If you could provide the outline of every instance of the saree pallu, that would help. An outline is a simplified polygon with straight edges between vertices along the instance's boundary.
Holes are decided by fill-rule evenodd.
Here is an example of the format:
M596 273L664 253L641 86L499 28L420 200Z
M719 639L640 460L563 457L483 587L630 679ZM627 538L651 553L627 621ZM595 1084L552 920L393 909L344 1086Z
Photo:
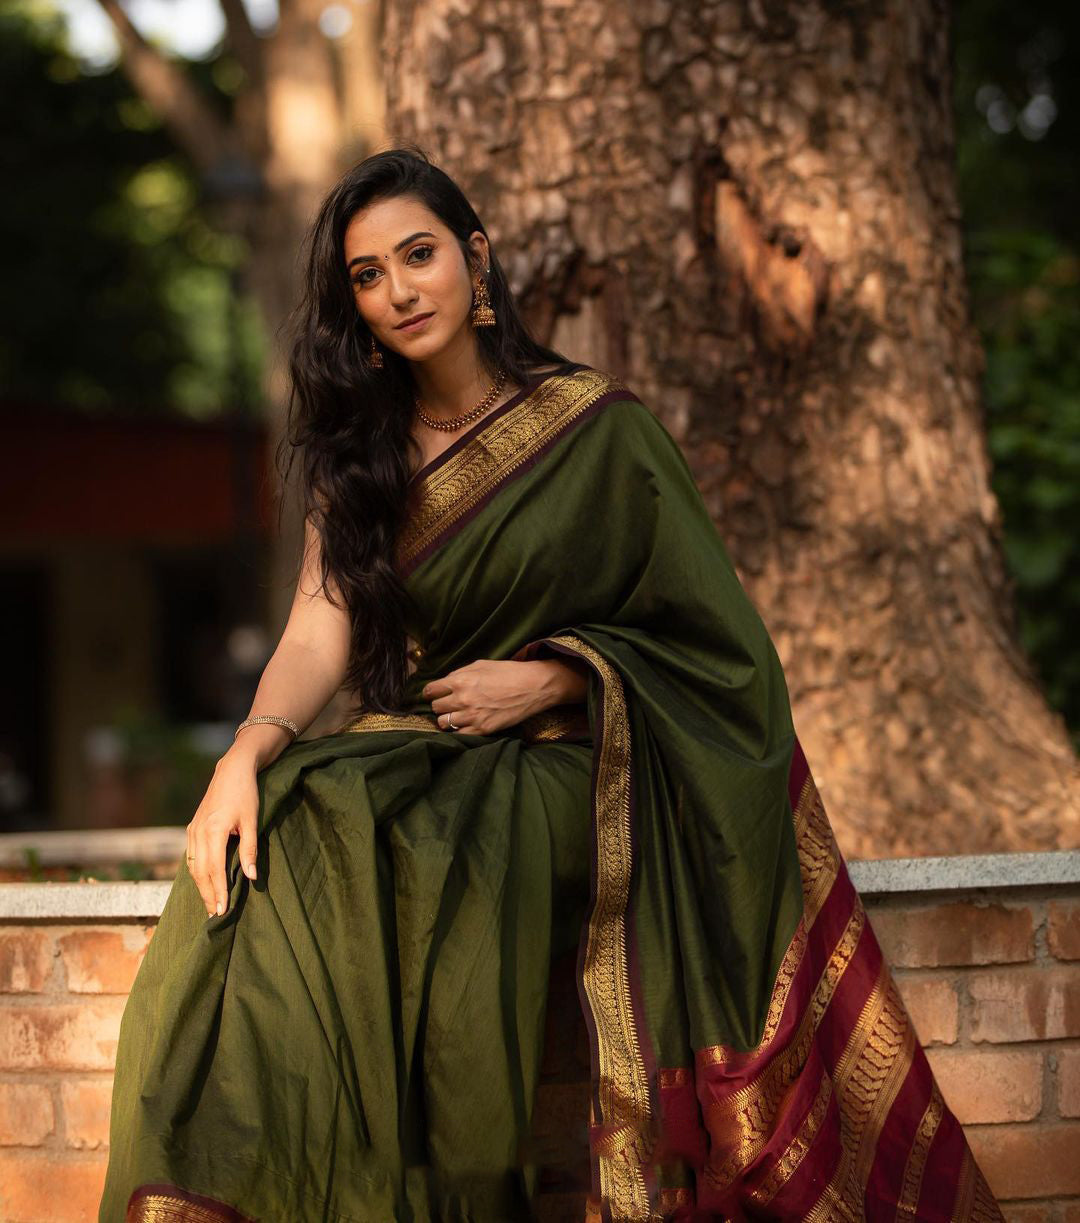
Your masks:
M208 920L191 878L181 869L137 977L121 1026L102 1223L195 1220L512 1220L532 1218L537 1172L528 1143L552 955L577 945L577 987L590 1045L591 1220L1002 1220L1001 1214L935 1081L844 863L794 730L783 672L767 631L741 586L677 443L625 384L580 364L535 379L417 473L396 559L414 601L415 670L400 714L362 713L329 737L294 743L260 775L258 881L248 882L229 846L229 911ZM587 674L587 698L489 736L438 730L422 685L476 659L565 658Z

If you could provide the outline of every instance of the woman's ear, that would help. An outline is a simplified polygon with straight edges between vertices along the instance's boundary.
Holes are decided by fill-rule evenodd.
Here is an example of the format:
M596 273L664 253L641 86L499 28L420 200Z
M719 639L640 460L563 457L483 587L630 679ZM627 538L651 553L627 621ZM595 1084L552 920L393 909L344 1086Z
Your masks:
M469 240L469 255L468 259L470 276L474 277L478 274L485 274L490 264L490 255L488 243L484 235L479 231L474 231Z

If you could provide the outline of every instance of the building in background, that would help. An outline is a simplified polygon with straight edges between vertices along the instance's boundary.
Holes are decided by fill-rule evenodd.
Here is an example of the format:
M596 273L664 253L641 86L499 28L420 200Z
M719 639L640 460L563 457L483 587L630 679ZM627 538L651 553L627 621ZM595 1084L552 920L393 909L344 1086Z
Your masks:
M0 703L0 826L4 831L187 823L205 786L207 765L227 746L235 722L245 714L270 648L264 627L274 500L267 476L267 440L263 427L242 419L200 423L165 417L89 417L23 403L0 406L4 443L0 451L0 590L6 628L3 638L3 699Z

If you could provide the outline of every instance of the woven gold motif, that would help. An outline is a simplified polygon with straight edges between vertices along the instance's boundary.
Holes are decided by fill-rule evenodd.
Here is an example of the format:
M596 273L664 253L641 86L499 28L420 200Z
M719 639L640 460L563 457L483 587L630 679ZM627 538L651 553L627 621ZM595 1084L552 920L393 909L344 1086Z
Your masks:
M965 1148L957 1194L952 1215L952 1223L1003 1223L1003 1216L969 1148Z
M812 1145L826 1115L832 1095L832 1081L828 1073L823 1071L815 1098L801 1125L767 1176L750 1194L753 1201L760 1204L768 1204L797 1170Z
M922 1117L905 1168L901 1191L897 1206L897 1220L915 1219L929 1149L944 1113L944 1102L936 1080L932 1084L930 1099Z
M556 706L539 712L524 719L518 724L522 735L529 742L538 742L561 741L589 735L589 726L587 712L582 705L576 706Z
M843 1151L836 1175L805 1219L805 1223L831 1223L835 1220L862 1221L865 1187L885 1120L910 1068L916 1047L915 1034L885 960L833 1074L834 1087L840 1106Z
M804 918L808 932L811 928L839 872L841 857L821 797L812 776L808 773L795 812L796 835L804 895Z
M724 1157L706 1167L706 1176L717 1189L724 1189L731 1185L762 1152L772 1132L778 1111L790 1086L803 1069L821 1019L855 951L865 924L865 910L856 895L849 920L817 982L796 1034L782 1052L768 1062L758 1077L738 1091L706 1105L706 1117L714 1145ZM706 1065L726 1061L730 1052L722 1045L698 1051L699 1061Z
M364 713L345 723L332 733L336 734L373 731L402 730L414 730L434 732L441 732L442 728L438 726L435 717L422 714L391 714L372 711Z
M458 452L446 460L418 484L416 509L400 531L395 551L399 565L411 561L453 523L484 500L516 468L551 442L600 396L612 390L626 390L623 384L604 372L589 368L548 378L505 413L494 417Z
M161 1194L146 1194L130 1205L125 1215L125 1223L221 1223L226 1216L220 1212L176 1196Z
M599 758L594 799L597 871L595 904L589 919L582 981L596 1031L599 1062L598 1091L604 1137L594 1146L603 1197L610 1203L613 1220L649 1220L652 1216L644 1173L652 1143L649 1086L631 1001L626 925L632 867L630 726L621 676L603 655L572 633L543 639L583 657L599 675L602 687L602 729L597 749Z

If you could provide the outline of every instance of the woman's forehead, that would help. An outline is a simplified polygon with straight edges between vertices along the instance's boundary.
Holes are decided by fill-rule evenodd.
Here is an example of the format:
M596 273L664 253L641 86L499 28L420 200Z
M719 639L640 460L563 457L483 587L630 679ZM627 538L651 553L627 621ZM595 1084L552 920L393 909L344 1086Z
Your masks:
M389 254L397 244L416 231L425 230L440 235L446 228L428 207L419 201L408 197L398 197L393 199L376 201L356 213L350 220L344 235L345 252L349 257L364 252Z

